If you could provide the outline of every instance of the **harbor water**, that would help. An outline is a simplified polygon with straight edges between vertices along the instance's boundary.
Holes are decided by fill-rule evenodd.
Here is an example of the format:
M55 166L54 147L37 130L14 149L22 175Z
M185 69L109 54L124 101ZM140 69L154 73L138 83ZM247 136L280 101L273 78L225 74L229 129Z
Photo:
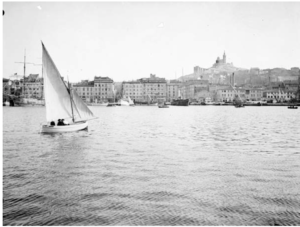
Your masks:
M181 107L173 106L163 109L151 106L119 107L89 107L98 119L89 122L89 127L87 131L51 135L39 133L41 123L45 121L45 107L3 107L3 225L9 225L300 225L300 109L292 110L285 107L257 107L235 108L231 106L197 106Z

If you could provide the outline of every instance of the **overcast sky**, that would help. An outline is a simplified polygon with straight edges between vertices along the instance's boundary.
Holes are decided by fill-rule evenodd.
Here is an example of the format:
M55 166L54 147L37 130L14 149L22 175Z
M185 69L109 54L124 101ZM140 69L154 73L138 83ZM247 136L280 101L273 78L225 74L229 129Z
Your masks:
M42 54L41 39L63 77L69 77L70 82L75 82L86 79L93 80L94 76L107 76L116 81L134 80L144 77L149 77L150 73L169 79L173 79L182 75L192 73L194 65L209 69L218 57L222 57L224 50L227 55L227 61L233 62L234 66L244 68L258 67L262 69L267 68L284 67L282 68L300 67L300 3L242 2L225 3L183 2L179 3L145 2L113 2L109 3L101 2L80 3L40 2L3 2L5 13L3 17L3 77L7 78L14 73L23 74L23 65L14 62L23 62L25 48L28 62L40 64ZM41 66L28 65L26 74L35 73L41 73Z

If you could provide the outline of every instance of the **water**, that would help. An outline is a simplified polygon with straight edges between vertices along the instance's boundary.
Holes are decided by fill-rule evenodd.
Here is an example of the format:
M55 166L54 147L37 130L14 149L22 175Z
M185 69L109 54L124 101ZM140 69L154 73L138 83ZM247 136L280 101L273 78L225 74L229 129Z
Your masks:
M300 110L291 110L286 107L257 107L235 108L231 106L197 106L181 107L171 106L168 110L155 107L90 107L98 119L90 122L88 131L50 135L39 135L40 124L45 118L45 108L41 107L12 108L3 107L3 225L10 225L300 225Z

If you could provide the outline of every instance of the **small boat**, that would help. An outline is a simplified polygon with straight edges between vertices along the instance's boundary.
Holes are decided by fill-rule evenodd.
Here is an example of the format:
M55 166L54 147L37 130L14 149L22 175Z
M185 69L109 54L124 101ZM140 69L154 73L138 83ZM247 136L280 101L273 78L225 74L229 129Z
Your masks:
M210 101L205 101L205 105L215 105L217 103Z
M164 104L165 105L160 105L157 107L162 108L169 108L169 106Z
M115 103L109 103L108 102L107 107L116 107L118 105Z
M117 105L120 106L129 106L129 102L126 100L122 98L122 99L119 100Z
M242 104L238 104L234 105L236 108L241 108L246 107Z
M72 132L87 129L88 127L88 122L86 121L96 118L86 105L77 94L69 85L68 88L66 84L63 80L58 70L50 56L43 43L42 44L43 54L42 58L43 58L44 84L45 99L46 105L46 116L47 124L41 126L41 133L55 133ZM67 120L71 124L58 125L59 119Z
M101 102L103 103L99 103L93 102L95 103L89 103L86 105L91 106L107 106L108 104L109 103Z
M298 107L296 106L288 106L288 109L298 109Z

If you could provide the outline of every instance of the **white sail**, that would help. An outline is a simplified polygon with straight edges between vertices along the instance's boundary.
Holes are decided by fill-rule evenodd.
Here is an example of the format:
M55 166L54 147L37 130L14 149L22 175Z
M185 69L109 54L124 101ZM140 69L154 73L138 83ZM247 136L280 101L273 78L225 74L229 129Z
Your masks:
M181 98L181 94L179 88L178 91L178 98Z
M128 98L129 105L134 105L134 103L130 97L129 95Z
M52 121L56 121L59 119L74 119L74 122L87 120L95 118L84 102L80 98L74 90L71 97L69 90L66 85L63 81L59 72L50 56L42 42L43 50L43 65L45 94L46 114L46 118L48 122Z
M75 91L73 89L72 94L72 98L74 102L72 103L73 105L74 120L75 122L87 120L94 119L95 117L88 107L87 106L81 99Z
M44 87L45 98L46 112L46 118L48 122L52 121L56 121L59 119L68 119L72 118L71 99L68 91L65 84L62 79L61 76L54 63L47 51L45 47L42 42L43 52L43 65Z

